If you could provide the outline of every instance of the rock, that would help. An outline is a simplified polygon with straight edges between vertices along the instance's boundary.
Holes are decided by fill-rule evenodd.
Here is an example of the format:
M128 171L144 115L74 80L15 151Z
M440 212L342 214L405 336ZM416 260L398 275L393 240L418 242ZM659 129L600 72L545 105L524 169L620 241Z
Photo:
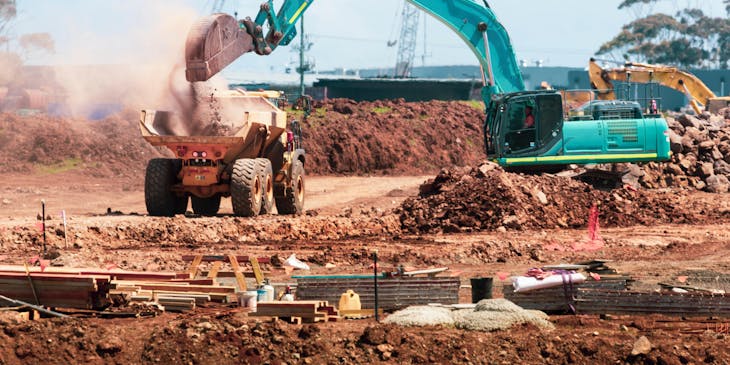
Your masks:
M121 351L124 343L119 337L113 336L108 336L98 343L96 347L96 350L99 355L108 354L113 355Z
M545 205L548 204L548 201L546 196L545 193L540 190L537 190L534 194L534 195L538 200L541 204Z
M708 140L700 143L699 146L700 150L710 150L714 148L715 146L715 145L714 141L710 140Z
M714 146L711 152L712 159L716 161L717 160L721 160L725 157L724 156L720 151L717 146Z
M502 221L502 226L509 228L516 229L520 229L521 225L520 226L519 218L515 215L509 215L511 216L506 216Z
M730 175L730 164L723 160L716 160L713 165L714 173L717 174L726 175Z
M683 146L682 141L682 137L680 136L672 130L669 130L670 146L671 151L676 154L682 152Z
M682 151L686 153L691 152L694 148L694 140L690 137L686 135L682 137L681 142L683 148Z
M707 185L707 190L714 193L726 193L730 188L730 182L725 175L713 175L708 177L705 181Z
M677 120L682 126L686 127L690 127L699 128L701 124L699 120L696 118L692 116L685 114L681 114L677 119Z
M645 355L649 353L652 349L652 345L646 336L642 336L636 340L633 346L631 354L632 356Z
M500 168L498 167L500 166L495 163L491 162L486 162L481 164L478 168L479 173L482 177L486 177L488 172Z
M705 162L700 165L699 171L701 177L706 178L710 176L714 175L714 171L713 164L709 162Z
M4 198L3 200L2 198L2 204L5 205L9 205L13 202L8 199Z

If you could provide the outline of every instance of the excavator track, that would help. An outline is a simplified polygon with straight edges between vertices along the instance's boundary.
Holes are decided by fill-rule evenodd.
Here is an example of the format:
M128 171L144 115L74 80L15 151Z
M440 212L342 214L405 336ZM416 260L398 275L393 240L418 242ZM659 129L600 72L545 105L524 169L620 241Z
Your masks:
M253 50L254 46L253 38L244 30L240 28L235 18L227 14L220 13L204 17L197 21L191 28L187 36L185 49L186 61L186 79L190 82L206 81L242 55Z

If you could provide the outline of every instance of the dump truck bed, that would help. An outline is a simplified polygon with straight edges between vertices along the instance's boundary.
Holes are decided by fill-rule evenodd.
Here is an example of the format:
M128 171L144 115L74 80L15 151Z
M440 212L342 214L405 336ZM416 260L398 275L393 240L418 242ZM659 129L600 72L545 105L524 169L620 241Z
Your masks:
M256 158L264 148L278 139L286 129L286 113L280 110L266 98L273 96L262 92L248 93L236 90L217 95L210 101L213 106L205 111L214 119L199 129L205 135L180 135L186 131L191 130L190 126L181 125L185 120L169 111L143 110L140 119L140 128L143 138L154 146L165 146L180 158L192 158L196 156L187 156L187 152L195 151L197 147L203 147L216 153L220 152L221 156L215 156L217 160L221 158L228 164L239 158ZM195 124L202 124L198 120Z

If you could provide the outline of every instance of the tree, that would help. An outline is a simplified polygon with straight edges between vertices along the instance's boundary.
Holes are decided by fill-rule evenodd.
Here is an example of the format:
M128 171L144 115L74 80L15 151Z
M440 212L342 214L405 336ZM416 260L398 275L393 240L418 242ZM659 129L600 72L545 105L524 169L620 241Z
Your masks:
M623 27L621 32L611 40L603 44L597 52L596 55L609 55L615 58L652 63L673 64L684 68L697 67L701 68L712 67L726 68L730 67L730 18L708 17L701 10L689 8L677 13L674 17L669 15L660 13L648 15L635 20ZM619 9L654 3L659 0L625 0L619 5ZM724 0L729 14L730 14L730 0Z
M11 32L11 27L17 16L17 4L16 0L0 0L0 45L4 51L0 51L0 86L6 86L18 78L20 74L21 67L30 55L36 52L44 52L51 53L55 52L55 46L54 41L50 34L46 33L33 33L23 34L18 37L14 36Z

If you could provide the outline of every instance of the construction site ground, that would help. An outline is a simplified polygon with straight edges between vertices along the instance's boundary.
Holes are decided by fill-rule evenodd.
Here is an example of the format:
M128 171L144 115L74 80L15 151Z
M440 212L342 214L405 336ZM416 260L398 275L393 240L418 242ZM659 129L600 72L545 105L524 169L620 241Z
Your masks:
M1 161L6 172L0 184L0 264L20 264L41 253L43 239L38 227L42 199L46 201L47 243L54 265L158 271L179 271L187 269L181 255L233 253L284 259L293 253L312 268L304 274L372 273L370 254L376 249L383 271L401 265L410 268L449 267L447 274L459 274L465 286L471 277L495 277L494 297L502 296L498 273L523 274L529 268L597 259L610 260L609 266L637 280L634 287L649 291L690 271L722 276L730 271L730 222L729 193L715 193L677 188L629 190L590 196L604 203L599 207L603 246L597 249L581 249L587 238L587 215L569 204L590 206L591 200L567 196L559 189L551 191L547 179L533 182L558 208L540 211L546 218L565 217L544 228L515 213L521 225L509 220L499 227L458 232L427 222L451 217L447 211L436 218L420 216L427 224L409 225L409 214L430 205L424 201L403 202L419 195L420 184L435 177L440 167L473 166L471 173L455 173L441 195L460 191L460 185L477 194L482 191L466 185L476 174L480 156L456 163L442 149L408 157L417 160L436 154L444 165L398 173L395 164L384 171L322 171L307 178L306 214L298 217L273 215L247 219L231 216L230 202L225 200L219 217L177 216L173 218L152 218L145 215L143 183L144 161L156 153L137 140L133 120L120 125L117 135L130 139L123 152L107 146L75 152L61 146L29 161ZM439 327L402 327L375 323L374 318L301 325L252 318L237 307L213 306L182 314L164 313L156 317L103 319L90 316L17 322L0 311L0 364L36 363L53 364L82 363L221 363L309 363L493 363L497 364L540 363L647 363L651 364L730 363L730 318L715 319L654 315L554 315L549 318L557 328L551 332L528 324L505 331L481 332ZM93 152L116 160L105 167L91 168L83 156ZM274 284L294 282L283 269L268 269ZM64 240L60 210L66 211L68 240ZM649 351L634 345L645 335L651 344ZM471 302L468 286L460 290L460 302ZM507 178L514 183L533 178L516 175ZM615 202L634 202L625 212ZM730 290L728 282L719 281L725 290ZM407 113L422 105L408 105ZM54 154L70 154L53 161ZM449 136L437 128L431 133ZM313 156L312 161L325 161L321 156ZM586 188L565 184L577 191ZM11 130L6 121L1 130Z

